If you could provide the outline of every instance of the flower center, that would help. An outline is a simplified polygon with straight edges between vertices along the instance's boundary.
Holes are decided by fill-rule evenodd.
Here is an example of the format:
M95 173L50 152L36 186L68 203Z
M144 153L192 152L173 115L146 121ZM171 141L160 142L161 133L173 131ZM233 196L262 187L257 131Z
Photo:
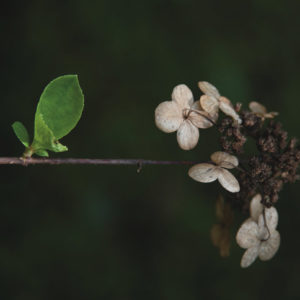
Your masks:
M182 115L184 120L188 119L191 111L190 109L184 108L182 111Z

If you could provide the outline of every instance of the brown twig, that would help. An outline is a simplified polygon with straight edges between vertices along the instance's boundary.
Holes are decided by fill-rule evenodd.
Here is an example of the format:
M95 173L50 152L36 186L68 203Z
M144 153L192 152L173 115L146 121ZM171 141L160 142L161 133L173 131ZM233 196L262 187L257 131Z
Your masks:
M143 165L193 165L200 162L192 161L167 161L157 160L135 159L99 159L77 158L29 158L7 157L0 157L0 165L20 165L24 166L33 165L136 165L140 170Z

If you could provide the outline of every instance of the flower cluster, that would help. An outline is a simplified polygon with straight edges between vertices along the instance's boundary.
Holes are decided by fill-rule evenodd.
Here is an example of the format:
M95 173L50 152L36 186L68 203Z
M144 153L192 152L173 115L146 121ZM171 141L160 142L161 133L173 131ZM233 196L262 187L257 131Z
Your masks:
M243 268L250 266L258 256L262 261L272 259L280 246L280 235L276 229L278 221L278 214L274 204L279 200L279 194L285 183L292 182L298 180L297 170L300 163L300 150L295 138L289 139L287 132L283 130L281 124L272 120L279 114L275 112L270 112L260 103L253 101L249 103L249 110L241 110L241 104L233 105L229 99L221 95L217 88L208 82L202 81L197 84L203 94L195 101L191 90L184 84L179 85L174 88L170 101L166 101L159 104L155 111L155 121L158 128L167 133L177 132L177 142L182 150L190 150L196 147L199 140L199 129L206 129L214 127L220 135L220 149L212 154L209 161L197 164L189 169L188 174L194 180L203 183L209 183L217 180L226 191L226 198L220 197L216 205L218 223L212 226L211 237L213 242L220 250L221 256L229 256L230 236L229 230L233 217L232 209L237 209L246 214L250 214L249 218L242 224L236 236L236 240L239 246L246 249L241 262ZM257 149L256 153L245 153L245 144L250 139L254 140ZM224 114L220 119L220 112ZM244 154L241 160L240 154ZM234 174L228 170L233 170Z

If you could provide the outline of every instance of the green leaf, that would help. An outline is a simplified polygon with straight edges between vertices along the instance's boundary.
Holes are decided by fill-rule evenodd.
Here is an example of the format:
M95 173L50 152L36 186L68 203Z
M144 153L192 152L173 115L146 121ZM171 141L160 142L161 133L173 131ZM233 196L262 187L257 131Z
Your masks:
M69 149L67 147L59 143L55 136L54 137L53 133L46 124L41 114L36 114L35 123L35 137L32 146L34 153L35 153L39 150L50 150L56 152L61 152L66 151Z
M49 157L49 155L47 151L45 150L39 149L41 150L37 150L36 149L35 154L42 157Z
M41 156L49 155L46 150L50 150L56 152L61 152L69 150L66 146L60 144L58 140L68 134L77 124L81 116L84 104L84 97L78 81L77 75L66 75L57 78L50 82L44 90L40 98L35 115L35 125L34 140L32 146L33 152Z
M21 122L17 121L12 124L12 129L13 127L14 132L18 138L25 147L29 147L29 145L30 141L28 132L24 125Z
M77 75L66 75L57 78L50 82L44 90L40 98L37 108L36 115L37 120L41 114L46 125L52 133L54 137L58 140L68 134L77 124L81 116L84 104L84 97L80 87ZM38 138L37 134L40 130L36 128L35 129L35 138ZM35 122L35 127L37 127L38 122Z

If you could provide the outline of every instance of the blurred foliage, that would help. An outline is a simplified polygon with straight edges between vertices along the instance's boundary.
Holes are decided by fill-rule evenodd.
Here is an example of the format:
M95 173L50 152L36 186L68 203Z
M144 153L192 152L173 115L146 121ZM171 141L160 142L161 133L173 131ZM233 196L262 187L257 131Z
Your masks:
M285 128L293 135L299 135L299 103L297 96L299 83L300 23L299 15L300 2L263 0L245 1L156 0L148 1L131 0L127 1L37 0L21 1L11 0L0 10L1 49L1 116L0 120L1 156L21 155L23 147L16 139L10 125L16 120L23 120L26 128L33 128L34 108L45 85L55 77L65 74L79 74L80 83L85 95L85 110L78 126L62 141L70 147L70 152L58 154L62 157L182 159L205 160L211 152L217 150L216 133L211 129L201 132L199 145L194 151L184 152L177 147L175 135L162 133L155 127L153 119L154 109L161 101L169 99L173 87L180 83L187 83L198 98L197 80L207 80L217 86L221 92L234 102L261 101L270 111L278 111ZM186 167L146 166L139 175L133 167L50 166L20 167L2 166L0 171L1 181L0 222L0 253L1 299L183 299L299 299L300 244L296 237L300 222L299 185L295 184L284 190L278 205L282 245L276 257L270 262L257 262L247 270L240 269L239 264L243 251L234 244L229 259L220 258L217 249L210 243L209 232L215 221L214 205L218 194L217 183L203 185L188 179ZM234 232L245 216L236 215Z

